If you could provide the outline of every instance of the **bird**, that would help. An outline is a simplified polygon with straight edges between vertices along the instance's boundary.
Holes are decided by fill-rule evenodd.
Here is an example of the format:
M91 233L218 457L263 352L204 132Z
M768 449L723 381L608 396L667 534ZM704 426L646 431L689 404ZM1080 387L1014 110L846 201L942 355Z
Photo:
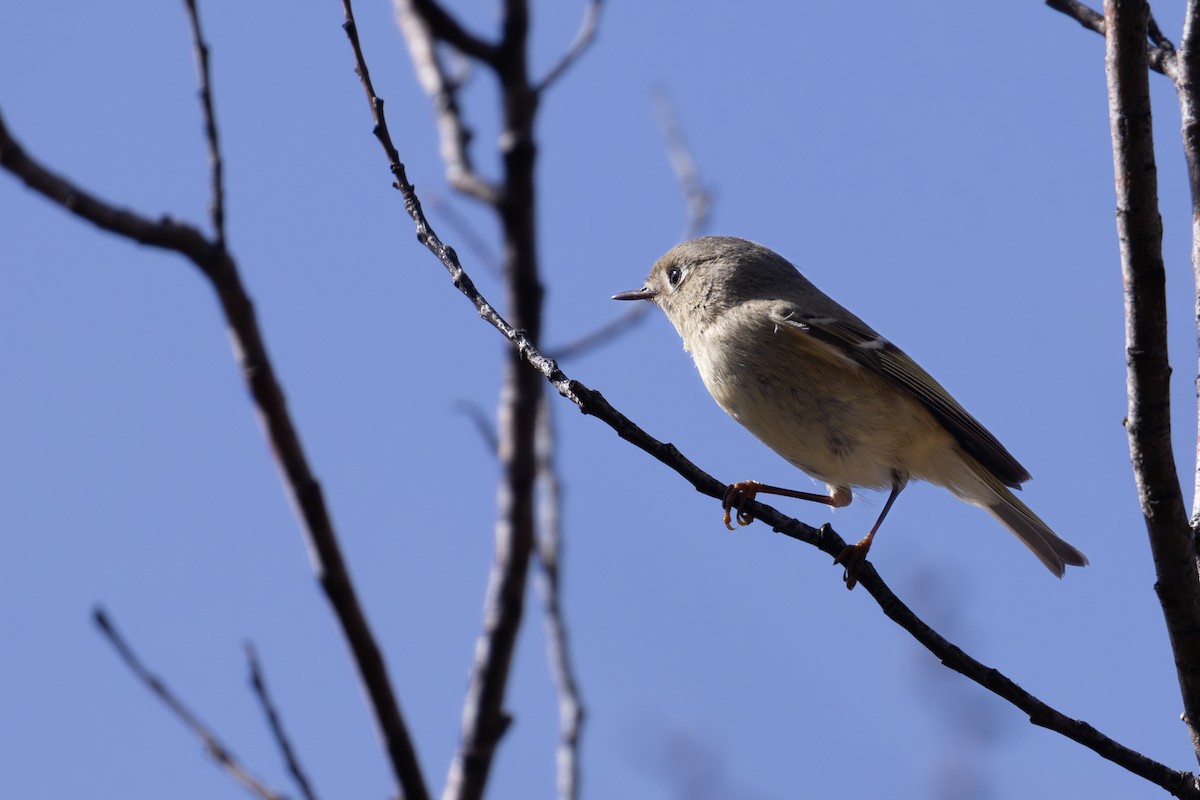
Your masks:
M817 288L788 260L761 244L731 236L705 236L680 243L657 260L641 288L615 294L612 299L649 301L661 309L680 335L710 395L724 411L791 464L827 486L825 495L742 480L729 486L723 498L724 522L729 529L754 522L744 507L760 493L798 498L838 508L850 504L857 488L890 490L879 516L867 534L837 556L847 588L853 588L873 540L894 502L910 481L924 481L945 488L962 500L987 510L1023 542L1052 573L1061 578L1067 566L1087 566L1085 554L1062 539L1011 491L1030 479L1030 474L1006 448L907 354Z

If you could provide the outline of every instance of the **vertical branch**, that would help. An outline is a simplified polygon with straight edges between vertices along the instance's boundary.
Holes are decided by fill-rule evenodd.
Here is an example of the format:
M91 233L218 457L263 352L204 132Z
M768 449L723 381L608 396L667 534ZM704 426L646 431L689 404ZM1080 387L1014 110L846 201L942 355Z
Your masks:
M1198 342L1200 342L1200 95L1200 4L1195 0L1189 0L1178 55L1178 75L1176 85L1181 111L1181 134L1188 173L1192 210L1192 248L1191 253L1195 291L1195 306ZM1191 525L1194 531L1200 527L1200 440L1198 440ZM1198 369L1196 386L1198 399L1197 410L1200 417L1200 369Z
M502 475L498 490L495 553L487 590L484 626L479 636L464 711L461 743L450 767L443 800L477 800L483 796L497 745L511 721L503 706L509 671L522 617L529 565L534 539L534 498L536 473L535 438L537 411L544 390L539 375L526 364L518 352L508 350L500 395L498 417L499 456ZM509 320L536 346L541 330L543 289L540 281L536 246L534 172L536 149L532 133L537 97L528 79L527 62L528 9L522 0L509 0L505 3L501 37L492 66L500 79L504 128L500 138L503 176L497 206L504 240L503 271Z
M1161 250L1162 226L1158 206L1147 61L1149 8L1146 0L1108 0L1105 5L1106 65L1117 201L1117 224L1125 297L1128 410L1127 431L1134 473L1157 574L1155 588L1164 613L1184 702L1184 714L1198 758L1200 749L1200 591L1195 554L1170 440L1169 367L1166 331L1165 273Z
M537 447L541 510L536 550L540 568L537 582L542 601L550 668L556 688L560 730L556 761L557 771L557 792L559 800L575 800L579 795L579 742L585 714L568 648L568 636L561 609L560 556L562 543L560 533L561 488L557 478L554 455L556 449L551 408L543 395L538 418Z
M223 172L223 166L212 99L211 80L209 61L209 49L203 36L195 0L184 0L191 30L199 80L199 89L211 177L210 217L217 246L222 249L226 248Z

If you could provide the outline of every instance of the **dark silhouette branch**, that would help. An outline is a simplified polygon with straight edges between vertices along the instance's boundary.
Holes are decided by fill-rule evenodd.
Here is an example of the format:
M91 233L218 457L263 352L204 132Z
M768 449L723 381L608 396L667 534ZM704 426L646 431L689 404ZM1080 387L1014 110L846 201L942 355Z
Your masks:
M211 178L211 195L209 207L210 217L217 246L223 249L226 245L223 173L223 165L212 99L211 78L209 63L209 48L203 37L195 0L184 0L191 31L199 81L199 90Z
M252 644L247 643L245 649L250 675L251 685L268 722L273 738L283 757L287 769L306 800L317 800L309 780L301 765L289 738L283 728L282 721L268 691L255 648Z
M608 424L619 436L672 469L702 493L720 501L728 486L702 471L672 445L654 439L608 403L600 393L567 376L554 361L541 354L527 334L509 324L479 291L462 267L453 248L442 242L428 223L405 168L381 118L383 103L376 97L368 79L363 78L374 120L374 130L388 158L388 165L415 228L418 240L431 251L449 273L452 283L470 301L482 318L507 338L522 358L580 410ZM1085 722L1072 719L1027 692L997 670L975 660L934 631L899 600L868 562L860 574L859 581L890 619L897 623L947 666L1023 710L1034 724L1061 734L1181 798L1200 798L1193 774L1172 769L1114 741ZM846 544L827 524L817 530L756 501L747 510L778 532L814 546L834 558ZM354 46L361 76L366 73L360 48Z
M207 240L196 227L164 217L156 221L97 198L35 161L12 137L0 115L0 166L55 204L111 233L185 256L210 280L226 319L239 369L255 404L266 436L301 524L316 575L334 611L351 651L399 786L406 797L421 800L429 796L382 657L350 579L320 485L310 467L274 370L251 300L242 283L236 262L220 242Z
M249 772L213 732L198 719L166 686L159 678L149 671L114 627L103 608L97 607L93 613L93 621L135 676L187 727L201 740L207 753L240 784L253 794L264 800L283 800L283 795L271 789Z
M397 10L402 5L406 5L428 25L433 38L443 41L461 53L488 64L494 64L500 56L499 47L470 33L435 0L397 0Z

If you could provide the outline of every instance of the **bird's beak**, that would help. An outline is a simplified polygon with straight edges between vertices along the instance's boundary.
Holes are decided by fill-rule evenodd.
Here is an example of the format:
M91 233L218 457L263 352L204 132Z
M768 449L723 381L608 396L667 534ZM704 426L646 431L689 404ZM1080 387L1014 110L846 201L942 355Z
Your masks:
M621 292L612 296L613 300L652 300L657 294L657 290L646 287L637 289Z

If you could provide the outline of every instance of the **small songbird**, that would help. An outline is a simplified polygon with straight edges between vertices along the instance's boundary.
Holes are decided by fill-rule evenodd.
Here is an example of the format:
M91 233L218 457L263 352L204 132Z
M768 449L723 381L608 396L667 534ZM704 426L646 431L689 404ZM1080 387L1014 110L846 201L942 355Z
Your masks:
M891 490L875 524L861 541L849 546L834 561L845 566L847 588L852 588L874 537L892 505L911 478L943 486L964 501L985 508L1018 537L1054 575L1062 577L1066 565L1086 566L1085 555L1060 538L1010 490L1031 478L1026 469L936 381L901 350L818 289L784 258L758 243L734 237L702 237L675 246L655 263L642 288L613 295L617 300L648 300L661 308L681 336L710 394L722 408L789 463L828 485L828 494L798 491L748 481L732 484L724 497L725 525L731 528L731 510L743 526L754 520L743 508L758 493L778 494L843 507L851 503L853 487Z

